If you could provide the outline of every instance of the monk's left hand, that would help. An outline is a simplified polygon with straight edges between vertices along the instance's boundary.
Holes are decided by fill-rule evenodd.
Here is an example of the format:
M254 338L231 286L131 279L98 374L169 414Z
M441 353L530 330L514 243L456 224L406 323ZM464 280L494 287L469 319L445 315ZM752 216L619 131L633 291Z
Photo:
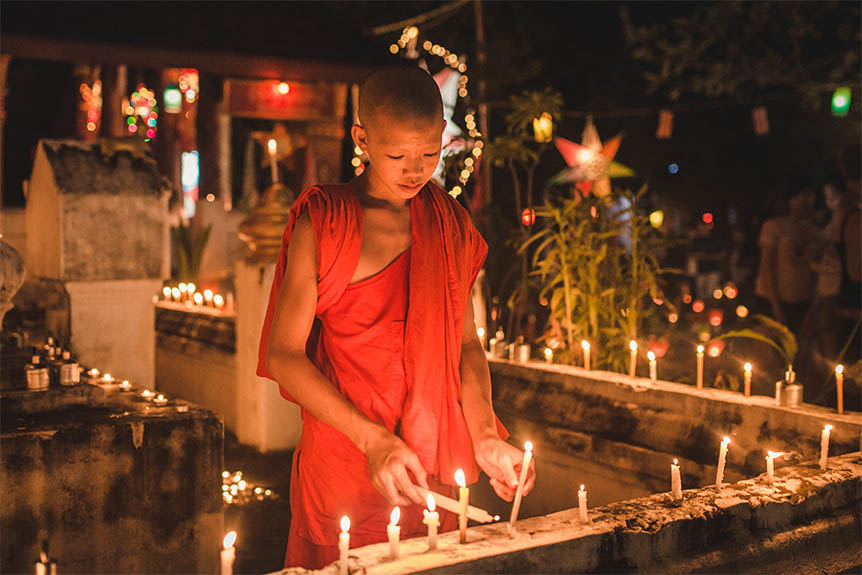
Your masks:
M479 442L474 448L476 460L480 467L490 478L490 482L498 496L507 501L512 501L516 493L524 455L523 451L497 437L490 437ZM522 495L528 495L534 486L536 476L534 461L531 460Z

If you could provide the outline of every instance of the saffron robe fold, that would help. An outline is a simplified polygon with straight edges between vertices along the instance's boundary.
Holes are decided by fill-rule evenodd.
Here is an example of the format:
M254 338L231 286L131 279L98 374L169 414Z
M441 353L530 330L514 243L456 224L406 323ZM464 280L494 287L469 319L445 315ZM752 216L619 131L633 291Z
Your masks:
M466 211L438 186L428 183L411 202L411 244L409 258L409 297L404 334L404 376L406 380L406 393L400 413L395 413L400 428L396 431L416 453L428 473L444 484L453 485L455 469L462 467L470 484L478 480L478 471L460 401L460 358L464 317L470 290L487 254L487 245L473 226ZM265 359L276 302L285 271L288 245L297 220L306 211L310 216L318 249L318 299L315 325L306 347L309 358L331 380L336 379L320 337L321 319L343 296L358 263L363 231L362 210L351 184L313 187L305 191L292 206L277 263L260 342L258 375L274 379L266 368ZM303 445L312 429L352 445L345 436L303 412ZM316 544L337 544L337 528L325 529L310 528L303 534ZM351 390L344 387L363 383L332 381L349 398ZM288 400L295 401L284 388L280 387L281 394ZM498 431L504 439L507 433L498 420ZM327 517L323 523L335 522L338 517ZM332 479L341 482L349 480L342 476ZM364 472L367 481L368 472L366 460ZM298 469L294 461L294 477Z

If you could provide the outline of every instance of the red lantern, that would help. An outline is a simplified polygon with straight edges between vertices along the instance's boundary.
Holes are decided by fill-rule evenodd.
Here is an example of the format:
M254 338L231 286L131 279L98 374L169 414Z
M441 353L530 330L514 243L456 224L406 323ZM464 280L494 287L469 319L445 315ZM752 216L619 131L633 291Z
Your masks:
M524 226L528 226L528 227L533 225L535 221L535 210L528 208L524 208L521 213L521 222Z

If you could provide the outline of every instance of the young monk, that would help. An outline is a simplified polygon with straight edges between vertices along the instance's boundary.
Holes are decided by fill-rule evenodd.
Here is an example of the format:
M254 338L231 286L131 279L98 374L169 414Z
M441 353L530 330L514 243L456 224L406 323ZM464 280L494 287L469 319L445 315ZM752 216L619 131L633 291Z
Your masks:
M339 519L346 514L351 520L351 547L386 541L386 529L393 506L401 506L402 537L416 536L427 532L421 520L425 502L415 485L450 494L456 468L463 468L469 484L478 480L479 467L486 473L500 498L513 499L523 452L504 441L507 434L492 410L490 373L477 335L469 292L488 250L463 207L430 180L439 160L444 122L440 93L430 74L418 68L395 68L373 73L359 89L359 123L351 128L352 139L370 160L366 170L349 184L311 187L293 204L276 269L260 346L259 374L276 380L284 397L302 406L303 432L293 460L290 498L292 517L285 565L319 568L338 559ZM530 468L524 493L531 491L536 474ZM454 516L444 517L443 527L454 528Z

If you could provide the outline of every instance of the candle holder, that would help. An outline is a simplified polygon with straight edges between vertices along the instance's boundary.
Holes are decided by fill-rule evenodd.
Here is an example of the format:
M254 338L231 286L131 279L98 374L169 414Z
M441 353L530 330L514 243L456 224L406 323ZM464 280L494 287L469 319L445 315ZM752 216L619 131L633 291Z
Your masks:
M265 191L257 205L253 208L250 215L239 226L239 238L247 244L251 252L249 261L257 263L275 261L280 247L285 226L289 218L289 210L295 199L294 193L281 183L276 182Z

